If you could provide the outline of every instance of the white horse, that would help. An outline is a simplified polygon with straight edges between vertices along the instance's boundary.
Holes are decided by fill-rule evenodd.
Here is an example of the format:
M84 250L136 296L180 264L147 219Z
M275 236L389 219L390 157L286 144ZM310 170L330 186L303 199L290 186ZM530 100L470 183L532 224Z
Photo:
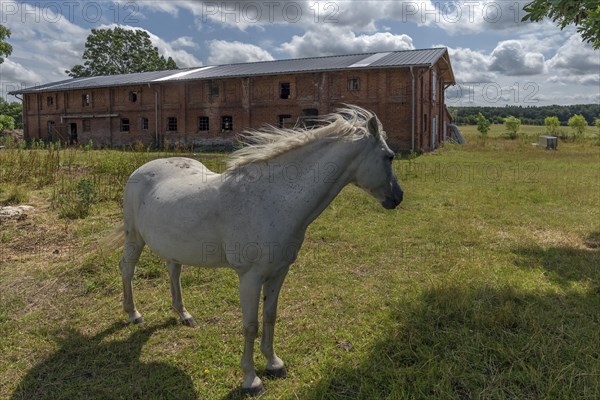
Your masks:
M279 378L286 375L284 364L273 350L274 327L279 292L290 265L296 258L308 227L348 183L354 183L376 198L386 209L394 209L402 200L403 194L392 168L393 153L385 142L386 136L377 117L365 110L354 106L350 106L322 118L320 127L308 130L271 128L247 133L248 145L232 154L224 174L213 173L197 160L179 157L154 160L138 168L129 178L124 193L124 253L120 262L124 292L124 308L131 322L139 323L144 321L134 304L131 280L144 244L167 261L171 284L172 306L186 325L195 326L196 322L184 306L181 293L180 276L182 264L212 267L229 266L239 275L239 293L243 316L244 349L241 366L245 374L242 389L251 394L261 393L264 389L261 380L256 374L253 359L253 346L258 333L258 307L262 287L264 305L261 350L266 359L266 372Z

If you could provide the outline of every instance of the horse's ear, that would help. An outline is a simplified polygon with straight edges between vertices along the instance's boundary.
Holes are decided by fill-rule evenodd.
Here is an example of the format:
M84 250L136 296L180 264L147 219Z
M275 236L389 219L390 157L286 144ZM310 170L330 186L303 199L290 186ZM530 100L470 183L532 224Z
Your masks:
M367 124L368 130L374 137L379 138L380 134L379 129L379 123L377 119L378 118L374 116L369 119Z

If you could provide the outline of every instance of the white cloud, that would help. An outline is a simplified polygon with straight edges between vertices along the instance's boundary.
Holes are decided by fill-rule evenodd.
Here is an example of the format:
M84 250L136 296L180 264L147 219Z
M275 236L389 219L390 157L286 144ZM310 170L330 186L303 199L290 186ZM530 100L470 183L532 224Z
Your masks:
M582 75L593 74L597 77L600 73L600 52L592 48L591 44L584 42L579 34L573 34L558 50L556 54L547 62L548 67L559 70L559 73L566 74L575 74Z
M195 48L198 46L197 45L190 36L182 36L175 40L170 43L173 48L179 48L184 47Z
M7 87L15 83L27 87L68 78L64 71L81 62L81 56L83 52L86 37L89 31L76 25L63 16L55 13L52 7L41 9L34 5L27 5L28 18L24 18L22 12L6 13L3 17L3 23L11 30L12 34L9 41L13 47L13 51L2 66L0 81L3 87ZM14 3L17 8L18 3Z
M523 10L523 6L532 0L505 1L489 0L470 1L472 0L458 0L460 1L436 2L438 6L438 14L425 14L423 10L420 17L425 20L428 25L435 24L449 33L455 35L461 35L493 31L508 32L523 32L531 28L531 23L521 22L521 18L526 14ZM428 5L423 5L424 9ZM426 17L430 15L428 19Z
M507 40L499 43L491 54L490 70L501 72L505 75L511 76L534 75L541 74L546 72L545 59L543 54L535 52L526 52L519 40Z
M337 27L327 26L320 29L309 30L301 36L296 35L288 42L281 44L280 50L288 54L293 58L345 54L414 49L411 37L405 34L397 35L387 32L378 32L371 34L357 34L350 30L344 27Z
M208 44L209 52L208 63L215 65L235 63L275 60L269 52L259 47L252 44L244 43L237 41L212 40L207 43Z
M490 57L478 51L467 48L462 48L448 48L450 58L457 82L492 82L495 78L495 74L489 71L490 61ZM442 47L441 46L433 46L435 47Z
M12 59L6 58L2 64L0 64L0 68L1 84L0 91L5 92L21 89L41 84L47 82L47 78L39 73L20 64Z

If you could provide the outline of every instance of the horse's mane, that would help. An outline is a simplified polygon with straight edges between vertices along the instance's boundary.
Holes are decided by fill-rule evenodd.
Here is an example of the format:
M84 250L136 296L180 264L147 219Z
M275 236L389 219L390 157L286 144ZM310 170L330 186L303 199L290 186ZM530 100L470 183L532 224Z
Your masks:
M245 130L242 142L245 146L233 153L227 162L228 171L246 164L269 160L277 156L322 138L338 138L348 140L358 140L370 135L366 125L368 120L376 115L369 111L355 105L347 105L343 108L337 109L335 113L313 118L310 122L315 121L318 127L310 129L302 128L279 128L272 126L268 126L259 130ZM380 126L380 133L385 140L385 134Z

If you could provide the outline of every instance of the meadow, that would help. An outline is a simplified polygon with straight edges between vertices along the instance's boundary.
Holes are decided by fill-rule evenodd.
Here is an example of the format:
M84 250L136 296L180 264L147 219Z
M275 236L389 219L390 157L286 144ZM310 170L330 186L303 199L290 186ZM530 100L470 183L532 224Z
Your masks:
M376 201L355 187L347 187L309 228L303 249L288 275L281 294L275 340L277 354L287 363L288 378L265 380L267 399L600 399L600 145L591 139L560 143L556 152L533 147L530 139L505 140L493 130L485 145L477 140L473 127L466 127L467 146L447 145L435 152L393 161L406 200L395 211L384 210ZM127 176L138 166L151 159L176 154L192 155L214 170L223 170L226 155L197 153L72 149L0 149L0 202L7 204L28 203L36 208L23 219L0 221L0 399L238 399L242 375L239 365L243 343L236 274L231 270L184 267L182 286L187 308L199 323L197 330L180 325L171 310L168 275L164 262L146 249L133 279L137 305L147 321L140 325L126 325L118 263L120 251L102 252L97 244L121 219L120 199ZM264 374L264 362L256 344L256 363Z

